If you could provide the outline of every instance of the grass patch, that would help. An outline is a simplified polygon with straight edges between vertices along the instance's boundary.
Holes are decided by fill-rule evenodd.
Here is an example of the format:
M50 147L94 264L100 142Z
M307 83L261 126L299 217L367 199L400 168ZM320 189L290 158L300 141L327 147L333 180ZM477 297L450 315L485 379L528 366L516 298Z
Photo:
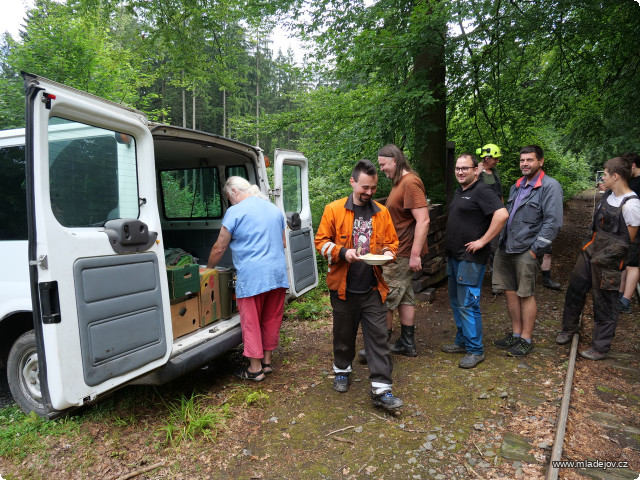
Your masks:
M240 386L233 389L226 401L227 404L238 407L241 406L264 407L270 400L269 395L260 389L253 389L244 386Z
M82 421L77 417L66 417L55 420L45 420L39 417L33 412L28 415L24 414L16 405L0 410L0 457L19 459L47 450L48 437L76 436L81 434L81 427Z
M205 397L193 393L189 398L183 395L178 401L168 403L168 418L159 430L165 435L165 444L178 445L184 441L191 440L201 437L214 443L218 432L225 424L227 419L232 415L228 403L218 407L209 406L200 401Z
M285 315L287 319L292 320L304 321L320 319L329 315L332 311L328 294L317 288L306 293L306 294L286 305L285 310Z
M270 399L269 395L265 393L261 390L257 390L252 392L247 395L245 401L248 406L257 406L261 407L266 405Z

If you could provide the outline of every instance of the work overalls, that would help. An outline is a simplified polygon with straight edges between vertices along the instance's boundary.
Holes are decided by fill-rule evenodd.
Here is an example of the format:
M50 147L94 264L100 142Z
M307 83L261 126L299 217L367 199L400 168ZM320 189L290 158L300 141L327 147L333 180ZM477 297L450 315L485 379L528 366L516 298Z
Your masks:
M629 232L622 214L622 207L630 198L639 198L635 195L627 196L618 207L614 207L606 201L613 191L608 190L604 195L595 213L592 228L594 233L590 240L584 245L571 276L565 299L561 331L573 333L579 331L580 319L588 291L592 289L594 325L592 337L592 347L600 353L607 353L615 333L618 317L617 303L621 277L627 262L630 242Z

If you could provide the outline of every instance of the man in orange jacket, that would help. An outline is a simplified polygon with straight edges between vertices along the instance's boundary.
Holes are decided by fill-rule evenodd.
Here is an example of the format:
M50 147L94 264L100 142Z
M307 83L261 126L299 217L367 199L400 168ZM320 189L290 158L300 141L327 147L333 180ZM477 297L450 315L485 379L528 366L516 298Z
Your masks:
M327 281L333 310L334 390L345 393L349 387L349 376L356 351L355 344L358 328L361 321L370 375L372 404L392 411L401 407L404 402L392 394L392 362L387 337L387 310L384 303L389 289L383 278L380 266L367 264L362 258L366 254L384 255L394 259L398 248L398 239L388 210L382 205L371 200L377 188L378 179L376 167L368 160L362 160L354 167L350 181L353 193L326 206L315 239L316 250L328 261Z

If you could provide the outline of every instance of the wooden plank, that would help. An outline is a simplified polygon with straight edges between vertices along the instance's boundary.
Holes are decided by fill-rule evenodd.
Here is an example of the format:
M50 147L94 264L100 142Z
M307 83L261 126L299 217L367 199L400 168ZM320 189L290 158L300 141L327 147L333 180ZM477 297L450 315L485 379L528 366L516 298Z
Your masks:
M447 277L446 268L442 268L442 269L432 275L423 275L417 279L412 280L412 285L414 292L418 292L422 291L426 288L435 285Z

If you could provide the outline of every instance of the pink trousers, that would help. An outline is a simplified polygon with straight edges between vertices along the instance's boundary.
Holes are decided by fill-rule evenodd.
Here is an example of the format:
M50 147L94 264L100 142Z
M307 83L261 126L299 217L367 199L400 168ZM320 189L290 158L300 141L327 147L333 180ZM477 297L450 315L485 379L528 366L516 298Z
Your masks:
M244 349L243 356L250 358L264 358L264 351L272 351L277 347L279 340L279 335L284 310L285 288L278 288L254 296L236 299L240 316Z

